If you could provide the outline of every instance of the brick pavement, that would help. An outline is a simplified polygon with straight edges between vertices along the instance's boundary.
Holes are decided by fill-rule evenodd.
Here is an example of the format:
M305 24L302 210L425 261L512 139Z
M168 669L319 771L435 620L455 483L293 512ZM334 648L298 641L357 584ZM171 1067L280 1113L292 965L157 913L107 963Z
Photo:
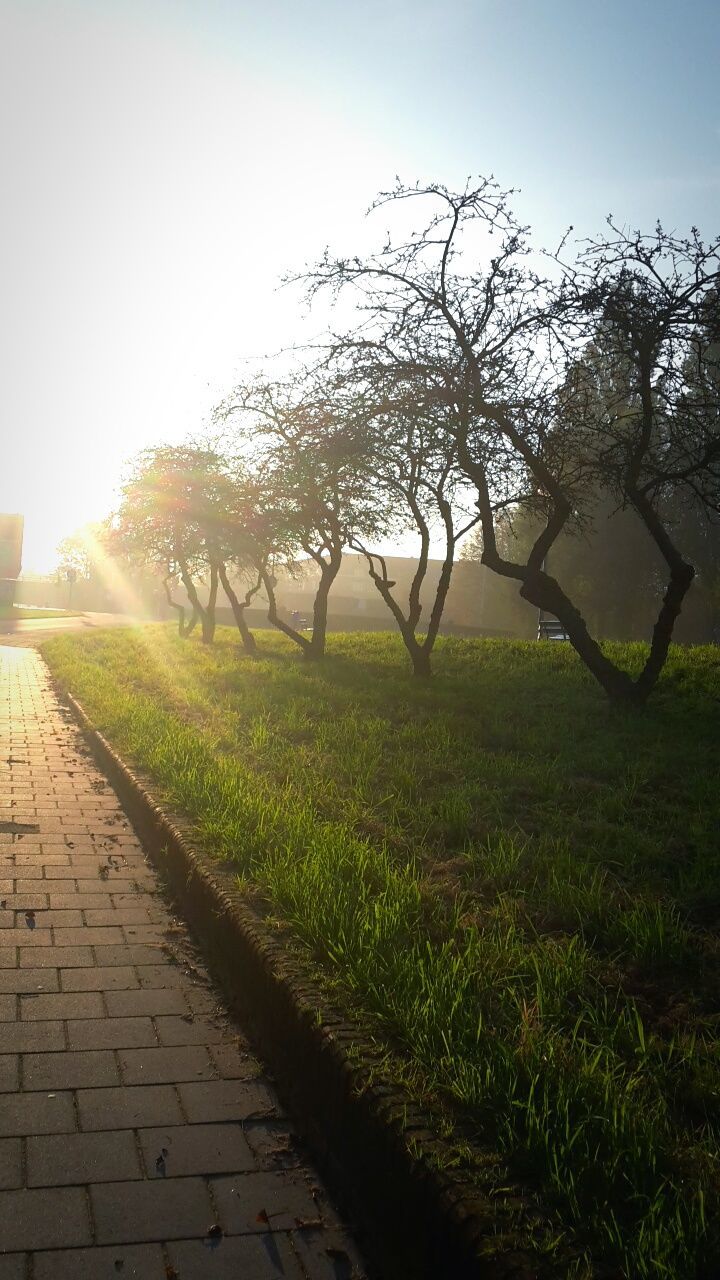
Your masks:
M348 1280L363 1273L359 1257L303 1151L246 1039L222 1006L182 925L174 917L113 790L94 766L73 721L57 703L42 658L32 649L2 647L0 651L0 1280L263 1280Z

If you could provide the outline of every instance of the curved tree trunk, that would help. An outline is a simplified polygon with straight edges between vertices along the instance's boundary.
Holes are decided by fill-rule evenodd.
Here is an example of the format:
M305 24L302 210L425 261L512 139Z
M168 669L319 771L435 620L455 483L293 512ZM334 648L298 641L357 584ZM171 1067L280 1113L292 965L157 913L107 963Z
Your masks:
M642 432L623 479L623 490L660 551L669 569L669 582L653 631L648 658L639 676L634 679L610 660L591 635L583 618L559 584L543 568L545 558L570 516L571 507L559 484L544 465L531 453L500 411L483 406L515 446L533 475L554 502L546 525L524 565L505 560L497 550L493 510L484 466L472 457L467 438L467 425L463 426L457 437L461 466L476 487L485 547L481 561L499 574L520 581L520 596L560 620L578 655L612 701L629 705L643 705L654 688L666 660L674 626L695 575L694 567L680 555L652 503L639 483L640 469L652 435L653 399L649 357L646 352L641 369ZM467 351L478 393L479 404L483 404L482 389L472 353Z
M342 562L342 550L331 549L328 562L322 556L313 557L320 566L321 574L320 580L313 605L313 629L309 647L304 654L308 659L319 660L324 656L326 644L328 604L329 594Z
M169 581L166 577L163 581L163 585L168 605L178 613L178 632L181 637L185 638L190 635L196 624L198 619L198 612L193 608L189 620L186 624L186 610L184 606L173 600L170 591Z
M666 659L674 623L681 610L682 603L694 577L694 569L683 561L671 571L670 582L654 630L648 658L639 677L634 679L610 660L590 633L584 619L557 581L545 571L531 569L526 565L516 565L503 560L497 553L483 551L482 562L499 574L520 581L520 596L557 618L562 625L580 658L611 700L619 703L642 705L654 688Z
M651 502L635 483L629 483L627 489L631 502L666 562L670 573L669 581L653 631L649 656L641 673L636 682L636 688L641 702L646 699L655 686L666 660L674 626L695 576L695 567L682 557L670 537L667 530Z
M519 582L521 597L557 618L562 625L578 655L612 701L630 704L642 701L643 695L629 675L617 666L604 654L600 645L591 635L584 619L560 585L544 568L546 557L571 515L571 507L562 494L556 497L545 527L537 539L525 564L507 560L498 552L495 529L495 515L490 496L487 479L483 465L472 458L465 435L461 432L458 438L461 465L476 487L484 545L481 562L499 575Z
M208 602L201 615L202 635L202 641L206 644L213 644L216 626L216 605L219 582L218 566L216 562L211 562Z
M203 606L188 568L186 560L178 556L177 560L182 581L193 609L193 613L199 618L201 623L203 643L213 643L216 623L215 610L218 587L218 571L216 563L211 564L210 593L207 606Z
M260 575L268 600L268 619L272 625L282 632L295 642L304 654L310 649L311 641L305 636L283 620L278 613L277 603L272 578L267 569L261 569Z
M219 560L218 569L221 584L230 603L240 635L243 647L248 654L255 655L257 651L256 641L245 620L245 610L258 590L261 584L261 579L258 575L257 584L246 593L244 601L241 603L229 582L226 568L223 562Z
M365 556L372 580L396 621L411 660L414 677L427 680L432 675L431 656L438 635L455 561L455 552L458 539L477 523L477 516L459 530L455 529L452 508L441 488L435 491L435 499L445 527L445 554L424 638L419 641L416 632L422 614L421 589L427 574L430 545L430 530L418 505L407 492L405 496L411 508L421 537L421 552L409 593L407 615L392 594L393 583L389 581L384 558L368 552L358 543L354 544ZM373 559L378 559L381 574L375 568Z

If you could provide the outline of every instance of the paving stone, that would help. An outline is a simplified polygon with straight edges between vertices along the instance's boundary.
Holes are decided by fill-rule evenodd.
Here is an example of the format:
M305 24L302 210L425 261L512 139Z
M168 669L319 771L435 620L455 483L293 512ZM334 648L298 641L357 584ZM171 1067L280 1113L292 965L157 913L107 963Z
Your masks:
M302 1144L286 1123L275 1121L253 1121L244 1124L244 1131L248 1144L255 1155L260 1168L276 1171L283 1169L296 1168L302 1163L301 1156Z
M87 1132L54 1136L29 1137L27 1141L27 1184L32 1187L45 1186L75 1185L138 1178L141 1173L134 1136L130 1131L117 1132Z
M0 1136L26 1136L32 1134L70 1133L76 1130L75 1112L71 1093L59 1093L51 1095L37 1092L20 1093L0 1095Z
M161 1245L125 1245L113 1247L57 1251L34 1254L34 1280L165 1280L166 1272ZM4 1279L0 1271L0 1280Z
M77 891L80 895L97 893L98 889L107 887L109 891L116 890L129 891L133 889L133 879L125 878L119 880L113 876L105 877L100 875L96 865L94 873L87 867L74 866L77 882Z
M69 858L65 858L61 864L51 862L45 858L44 860L46 881L73 881L77 883L76 893L95 893L104 891L106 880L99 872L100 858L97 858L95 865L84 865L80 867L70 862ZM52 888L47 888L47 892L53 892Z
M24 950L43 948L49 949L53 946L51 929L38 929L26 921L25 917L21 915L13 932L17 943ZM29 963L40 963L34 960Z
M37 992L56 992L58 988L57 972L52 969L39 969L30 969L0 970L0 992L32 993Z
M17 1013L17 997L12 994L2 994L0 997L0 1023L16 1021ZM0 1033L1 1038L2 1032Z
M83 912L70 910L50 910L44 911L36 911L34 918L36 929L64 928L83 926ZM21 915L16 918L16 927L21 928L24 923L24 919Z
M180 990L172 989L148 989L136 991L109 991L106 996L107 1009L110 1017L121 1016L158 1015L187 1014L187 1005Z
M115 1056L110 1050L33 1054L24 1055L22 1061L23 1081L26 1089L71 1089L110 1086L119 1084L119 1075Z
M62 928L55 930L54 936L56 946L61 947L106 945L120 943L124 940L121 928L90 928L86 926L75 928Z
M260 1083L219 1080L206 1082L178 1084L178 1090L184 1111L191 1123L205 1123L221 1121L243 1120L255 1115L275 1114L275 1100L268 1089Z
M20 1188L23 1184L22 1165L22 1146L20 1137L5 1137L0 1139L0 1190Z
M151 988L182 988L187 990L193 981L179 965L165 963L137 966L137 971L140 987L144 989Z
M90 894L68 893L55 894L50 891L49 898L49 907L54 910L67 909L82 911L94 908L99 909L107 908L112 906L112 900L110 894L94 893Z
M168 1176L206 1175L230 1172L239 1172L256 1168L255 1158L249 1147L240 1124L226 1124L190 1125L158 1127L139 1130L138 1134L148 1177ZM158 1169L158 1158L164 1151L168 1154L162 1157L162 1167Z
M2 1035L2 1047L5 1051L18 1053L38 1051L38 1052L60 1050L65 1047L62 1023L58 1021L35 1022L8 1024L3 1026Z
M149 913L143 908L119 909L111 907L102 909L88 909L84 911L84 922L89 926L102 926L127 925L149 923Z
M102 1018L104 1011L102 996L97 992L76 992L38 995L20 995L21 1020L81 1019Z
M91 1243L91 1231L85 1193L81 1188L55 1188L44 1190L21 1190L0 1193L0 1249L7 1252L87 1245Z
M73 1049L101 1049L139 1047L157 1045L157 1040L151 1019L145 1017L129 1018L101 1019L74 1021L67 1022L68 1046Z
M60 974L60 983L63 991L93 991L137 989L138 981L134 969L129 966L96 966L85 969L74 969L62 970Z
M151 947L144 945L134 946L119 945L115 946L95 947L95 953L98 965L103 966L125 966L155 964L163 954L163 948Z
M77 1092L77 1102L80 1120L80 1126L83 1131L115 1128L119 1129L179 1124L183 1119L175 1090L171 1085L151 1085L147 1086L128 1086L100 1089L82 1089Z
M27 1263L25 1254L7 1254L5 1255L0 1255L0 1280L25 1280L27 1273Z
M203 1019L195 1019L189 1015L185 1017L177 1016L162 1016L156 1018L156 1025L159 1039L161 1044L169 1046L197 1044L207 1045L221 1041L223 1033L221 1029Z
M173 1048L153 1048L133 1050L119 1050L118 1055L123 1081L127 1085L186 1081L215 1078L215 1070L206 1048L202 1046L186 1046Z
M123 937L128 944L144 944L153 943L162 944L166 942L176 942L180 936L170 929L168 925L150 923L134 925L122 925Z
M206 1184L201 1178L175 1179L103 1184L90 1188L97 1238L99 1244L130 1242L159 1241L195 1236L202 1237L215 1219Z
M0 1093L7 1092L12 1092L18 1090L19 1066L19 1059L17 1055L3 1054L0 1057Z
M185 995L194 1016L203 1016L211 1020L214 1025L222 1024L226 1025L229 1019L226 1007L220 1001L217 993L213 991L211 987L198 983L187 989Z
M168 911L164 908L160 898L146 887L140 885L139 892L137 889L132 892L112 892L112 905L118 908L129 908L131 909L140 905L147 907L153 904L160 904L166 916Z
M223 1239L217 1247L210 1249L204 1241L192 1240L171 1243L168 1248L170 1258L177 1275L184 1280L268 1280L302 1280L304 1275L294 1255L287 1235L267 1232L261 1236L239 1236ZM314 1279L316 1272L308 1272Z
M322 1231L307 1230L303 1231L297 1230L292 1233L293 1248L301 1263L305 1274L315 1280L365 1280L366 1274L361 1258L353 1242L346 1233L331 1227Z
M272 1231L289 1230L296 1226L296 1221L318 1220L319 1210L307 1183L295 1173L250 1172L236 1176L214 1178L211 1183L221 1225L227 1234L244 1234L252 1232L268 1232L268 1227L263 1221L258 1222L258 1214L263 1210L269 1219Z
M23 912L29 909L38 910L48 907L48 898L46 894L42 893L37 893L37 887L33 893L25 894L13 894L3 895L3 899L6 903L6 910L11 911L19 911Z
M261 1074L261 1067L257 1060L243 1044L229 1043L223 1043L209 1046L209 1053L220 1076L226 1079L235 1079L250 1080Z
M90 945L74 947L48 946L40 953L21 944L19 948L19 957L20 967L48 967L52 968L89 966L93 964L93 954Z

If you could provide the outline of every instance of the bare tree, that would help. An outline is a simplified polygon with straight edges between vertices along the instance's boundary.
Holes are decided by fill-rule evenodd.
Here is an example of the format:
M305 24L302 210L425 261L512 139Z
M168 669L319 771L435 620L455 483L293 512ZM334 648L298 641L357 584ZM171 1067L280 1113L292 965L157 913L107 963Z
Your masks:
M121 507L112 522L113 539L129 553L158 566L161 571L166 598L178 614L180 635L189 636L199 619L204 643L212 643L215 632L221 550L215 529L219 496L216 487L222 475L222 461L213 451L187 446L163 446L143 451L136 460L130 477L124 486ZM191 606L190 620L186 621L186 608L173 599L171 585L181 580ZM209 580L207 600L203 603L197 585L206 575Z
M414 535L418 544L418 555L406 598L402 598L396 582L391 579L387 559L354 528L349 539L350 547L364 555L371 578L399 628L416 676L427 679L431 674L431 654L436 641L451 580L458 542L480 519L476 511L468 511L457 456L451 406L444 395L438 395L438 372L415 351L404 350L402 360L385 346L361 341L350 345L338 344L332 351L329 367L334 371L336 403L345 403L342 413L347 441L346 451L358 475L373 493L383 517L376 522L385 539ZM433 538L442 544L443 550L440 574L431 588L429 567ZM428 612L422 597L433 592Z
M586 342L594 355L571 366L563 409L577 445L596 474L599 485L608 490L619 505L635 512L667 567L666 589L653 629L648 657L632 687L631 696L643 702L655 685L664 664L675 624L695 575L695 567L678 543L677 502L702 506L709 517L720 515L720 305L718 299L720 241L706 246L694 231L689 238L677 238L658 226L650 236L625 232L609 220L609 234L587 244L566 277L574 292L571 335Z
M704 246L695 234L682 242L659 230L650 238L619 233L588 246L570 267L559 253L546 256L542 274L531 253L526 231L511 214L508 194L490 180L456 194L439 185L396 189L375 203L430 202L433 210L421 231L402 236L366 259L325 259L304 275L311 297L321 288L356 290L362 318L361 339L384 344L401 358L408 343L432 353L434 362L445 369L445 397L453 408L458 465L474 486L483 538L483 562L498 573L518 582L521 596L559 619L581 658L612 699L643 702L662 668L675 619L692 577L692 569L677 551L659 514L658 497L669 486L689 486L702 501L716 504L717 390L691 391L686 364L700 349L699 331L718 280L718 244ZM633 507L660 548L669 568L669 585L644 670L636 680L617 666L590 633L583 616L547 567L548 552L564 529L583 520L601 485L616 485L621 499ZM601 322L607 325L630 374L621 430L611 427L605 414L579 414L577 390L568 375L583 343ZM496 513L511 506L527 508L539 519L539 531L524 561L508 559L499 548Z
M258 510L266 531L264 561L255 563L268 600L268 620L297 644L307 659L320 659L325 653L329 594L352 530L371 528L374 508L352 464L346 438L324 386L306 377L300 385L267 381L239 389L218 409L218 416L227 423L234 418L238 451L252 452L258 481ZM319 578L313 605L312 628L310 636L281 617L277 601L275 567L293 568L304 558L319 570Z
M233 614L241 639L242 644L246 652L253 655L257 652L257 646L253 635L248 626L245 615L245 611L250 605L262 586L262 574L260 570L243 595L242 601L240 600L228 577L226 564L221 560L218 564L218 570L220 581L231 606Z

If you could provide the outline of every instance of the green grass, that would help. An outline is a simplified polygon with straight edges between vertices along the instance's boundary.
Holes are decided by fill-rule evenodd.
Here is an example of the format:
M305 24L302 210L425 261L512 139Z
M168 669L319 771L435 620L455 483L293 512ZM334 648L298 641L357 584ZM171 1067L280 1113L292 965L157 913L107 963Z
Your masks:
M208 850L236 863L243 884L262 894L353 1008L364 1008L403 1062L405 1079L425 1099L449 1100L466 1134L493 1145L556 1214L558 1237L577 1250L572 1276L715 1277L720 1270L717 1193L720 1079L717 924L720 920L719 761L720 658L717 649L673 650L658 691L644 713L615 710L606 703L567 645L445 639L438 644L435 678L425 686L409 678L400 643L388 635L334 636L325 664L299 661L282 638L262 634L259 660L245 659L228 630L211 650L158 627L52 639L42 649L51 666L117 747L154 779L156 792L190 820ZM641 663L641 646L624 646L620 657L630 668Z
M46 608L38 608L20 605L0 605L0 621L18 621L78 616L70 610Z

